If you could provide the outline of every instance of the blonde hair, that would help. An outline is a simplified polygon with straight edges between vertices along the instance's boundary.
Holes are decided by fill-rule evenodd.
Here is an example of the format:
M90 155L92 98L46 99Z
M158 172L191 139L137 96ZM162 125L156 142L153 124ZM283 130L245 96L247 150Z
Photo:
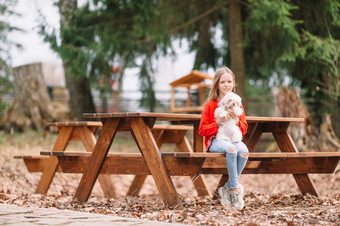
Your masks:
M222 67L224 68L219 68L215 73L213 82L212 87L212 88L209 93L208 97L207 102L213 100L217 100L217 99L219 95L219 91L218 87L220 79L221 76L226 73L226 74L230 74L233 78L234 84L235 84L235 76L233 72L227 67ZM235 92L235 85L234 85L232 92Z

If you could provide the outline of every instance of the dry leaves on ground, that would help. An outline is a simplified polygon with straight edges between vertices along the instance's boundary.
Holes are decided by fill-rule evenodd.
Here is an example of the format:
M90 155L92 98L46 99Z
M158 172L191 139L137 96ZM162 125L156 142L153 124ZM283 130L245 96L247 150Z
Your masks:
M80 175L68 174L56 174L47 195L33 194L41 173L28 173L22 160L13 159L13 155L38 153L50 149L53 143L53 139L49 143L29 137L30 145L23 141L19 144L13 140L1 141L0 162L0 202L22 206L34 206L47 208L51 207L85 212L96 213L152 220L173 223L179 223L191 225L228 225L232 224L251 225L340 225L340 173L339 166L334 175L309 175L320 193L320 198L308 195L304 196L300 195L294 179L291 175L242 175L240 182L245 186L245 209L238 211L231 209L224 209L218 200L213 200L209 197L198 198L189 177L173 177L174 183L181 196L181 204L172 209L165 208L151 176L147 178L139 197L124 197L134 176L127 176L111 175L119 196L117 200L104 198L100 186L96 183L89 200L82 205L71 200L80 179ZM211 192L216 188L219 178L218 176L207 175L206 180Z

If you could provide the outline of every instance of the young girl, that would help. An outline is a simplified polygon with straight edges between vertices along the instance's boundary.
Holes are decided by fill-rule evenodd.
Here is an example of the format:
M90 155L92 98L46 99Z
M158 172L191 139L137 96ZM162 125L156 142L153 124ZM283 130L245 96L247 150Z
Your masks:
M221 202L223 206L232 206L239 210L243 209L244 205L243 195L244 191L242 185L238 183L239 178L243 169L247 161L249 152L246 146L243 142L237 142L233 143L223 140L217 140L216 137L219 125L227 121L231 118L238 119L238 125L243 135L246 134L248 126L245 117L243 106L241 106L243 113L242 115L238 117L231 111L224 117L215 119L214 113L218 103L224 96L226 94L230 92L235 92L235 74L227 67L217 69L214 78L212 88L209 94L207 102L205 104L202 114L199 130L199 134L205 137L205 145L208 152L221 153L226 153L226 159L228 175L228 181L224 186L219 188L218 191L221 198Z

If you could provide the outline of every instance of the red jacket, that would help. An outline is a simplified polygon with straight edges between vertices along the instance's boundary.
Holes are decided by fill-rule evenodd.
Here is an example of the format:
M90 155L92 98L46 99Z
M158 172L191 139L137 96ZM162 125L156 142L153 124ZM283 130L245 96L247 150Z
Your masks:
M215 100L211 100L205 104L202 114L202 115L199 128L199 133L200 135L205 137L205 145L207 149L208 153L209 152L208 147L210 146L212 139L217 136L216 135L218 131L218 127L215 121L215 118L214 114L215 110L218 106L217 105L219 101ZM238 117L239 119L239 126L243 136L244 135L245 135L247 131L248 125L246 121L244 109L242 105L241 107L243 111L242 115Z

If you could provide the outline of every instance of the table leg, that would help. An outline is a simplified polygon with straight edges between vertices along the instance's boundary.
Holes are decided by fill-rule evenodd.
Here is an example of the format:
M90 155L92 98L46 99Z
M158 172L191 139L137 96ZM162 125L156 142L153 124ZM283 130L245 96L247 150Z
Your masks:
M191 178L193 182L195 188L198 194L198 196L211 196L211 194L207 188L205 179L203 175L200 175L194 178L193 177ZM180 143L176 144L177 150L179 150L181 152L190 152L192 153L193 151L188 140L186 136L184 136Z
M255 149L259 141L262 134L262 132L260 126L261 125L256 124L250 134L248 138L245 142L246 146L247 145L249 152L254 152Z
M147 177L147 175L135 175L134 179L131 184L127 193L127 196L131 196L136 197L138 196ZM142 151L135 136L133 132L131 132L131 134L139 149L142 153ZM159 148L161 147L159 146L158 146Z
M35 193L42 194L46 194L54 177L56 171L58 166L58 160L56 156L50 156L47 163L44 168L42 175L36 189ZM72 127L62 127L59 132L57 139L53 147L52 151L65 151L74 130L74 128Z
M195 123L193 126L193 151L196 152L203 152L203 137L199 135L198 131L199 127L199 123Z
M74 196L74 200L82 203L88 200L88 199L99 174L102 165L107 155L115 135L118 129L120 119L102 119L103 126L97 142L92 152L91 156L82 176L81 180L77 188L76 192Z
M180 203L180 199L172 181L162 160L161 155L155 140L154 139L151 130L146 123L142 118L131 118L130 120L132 131L137 141L141 151L152 175L159 192L165 205L170 207L174 207Z
M87 152L92 152L95 146L96 142L95 136L94 135L92 131L86 126L78 128L79 130L80 137L82 141ZM98 176L98 180L105 196L105 197L110 198L117 198L116 190L111 180L111 179L110 175L105 175L103 174Z
M147 176L145 175L136 175L134 178L134 179L131 184L127 193L127 196L133 196L135 197L139 195L140 191L141 190L143 185L145 181Z
M280 133L273 132L273 135L278 145L279 149L283 152L298 152L298 150L295 145L295 144L290 135L286 132L278 132ZM308 175L309 174L293 174L295 180L302 194L304 195L308 193L312 195L318 196L318 194L313 184Z

